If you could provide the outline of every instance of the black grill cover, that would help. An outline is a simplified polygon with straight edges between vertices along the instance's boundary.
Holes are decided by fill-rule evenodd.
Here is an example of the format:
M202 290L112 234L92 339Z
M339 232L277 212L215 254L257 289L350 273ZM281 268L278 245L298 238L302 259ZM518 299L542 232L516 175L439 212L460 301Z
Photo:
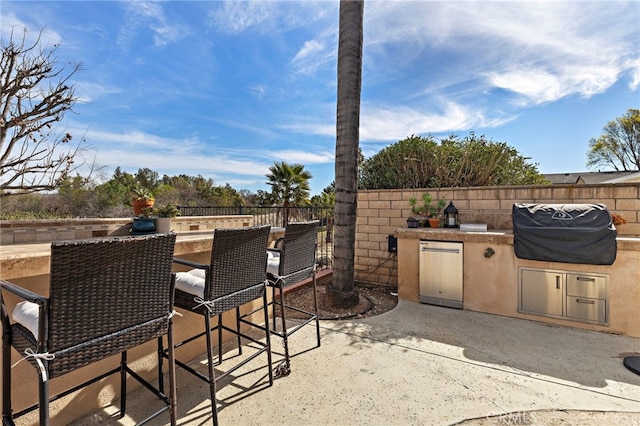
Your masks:
M601 204L527 204L517 203L513 205L512 213L515 253L518 258L535 260L571 263L609 265L615 261L617 251L616 240L617 233L611 217L605 205Z

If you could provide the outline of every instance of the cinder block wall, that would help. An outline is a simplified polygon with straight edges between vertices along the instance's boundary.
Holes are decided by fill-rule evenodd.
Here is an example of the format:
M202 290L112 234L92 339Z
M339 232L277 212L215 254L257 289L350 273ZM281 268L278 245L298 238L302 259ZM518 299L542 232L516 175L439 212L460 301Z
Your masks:
M388 238L396 229L407 226L406 219L412 215L408 201L410 197L420 198L424 192L429 192L434 199L444 198L447 202L452 201L459 211L460 223L486 223L489 229L512 230L511 210L514 203L552 203L556 204L597 203L605 204L611 212L619 214L629 222L618 227L618 236L640 237L640 183L626 183L624 184L520 186L428 189L408 190L363 190L359 192L356 226L356 243L355 262L356 280L383 285L397 286L397 264L396 253L388 252Z

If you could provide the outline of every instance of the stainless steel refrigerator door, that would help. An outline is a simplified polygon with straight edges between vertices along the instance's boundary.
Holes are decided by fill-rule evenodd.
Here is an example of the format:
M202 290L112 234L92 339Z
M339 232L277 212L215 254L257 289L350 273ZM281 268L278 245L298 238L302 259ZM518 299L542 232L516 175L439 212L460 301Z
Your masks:
M458 308L462 309L463 295L463 243L453 242L427 241L420 241L420 302Z

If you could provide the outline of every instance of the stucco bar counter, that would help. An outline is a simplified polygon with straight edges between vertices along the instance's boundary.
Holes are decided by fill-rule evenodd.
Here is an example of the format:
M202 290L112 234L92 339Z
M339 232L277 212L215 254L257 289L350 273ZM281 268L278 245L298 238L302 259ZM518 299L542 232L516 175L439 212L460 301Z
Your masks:
M463 242L463 309L507 316L635 337L640 337L640 238L617 237L617 256L613 265L576 264L530 260L517 258L514 252L512 231L469 232L444 228L399 228L393 234L398 240L398 295L403 300L420 301L420 290L419 243L423 240ZM605 275L608 280L607 324L599 324L518 312L519 282L519 272L521 268L564 271L585 274Z
M48 295L51 242L25 244L3 244L0 248L0 279L6 280L43 295ZM51 404L52 424L67 424L86 416L102 407L110 405L119 395L119 377L110 376L97 385L82 389L73 395ZM209 264L213 239L213 230L178 233L174 254L178 257L202 263ZM21 362L14 367L12 389L14 404L14 411L19 411L37 402L38 389L35 370L26 362ZM120 362L117 355L84 368L64 375L51 382L51 393L55 394L100 373L108 371ZM147 380L154 380L156 376L157 347L155 342L149 342L130 351L128 357L133 368ZM177 315L174 320L176 342L196 333L202 326L202 320L197 315ZM197 344L184 346L181 356L185 359L192 359L207 351L203 341ZM272 228L269 243L273 242L284 235L284 228ZM37 424L37 411L28 414L20 419L25 424ZM5 300L10 313L18 300L8 293ZM235 319L235 312L227 312L223 321L233 325ZM242 312L253 311L258 306L254 302L243 307ZM12 364L17 362L22 358L12 350ZM136 382L132 382L129 391L133 391L140 385ZM253 320L259 323L261 313L257 313ZM175 266L175 271L184 270L184 267ZM232 339L232 335L226 334L224 340Z

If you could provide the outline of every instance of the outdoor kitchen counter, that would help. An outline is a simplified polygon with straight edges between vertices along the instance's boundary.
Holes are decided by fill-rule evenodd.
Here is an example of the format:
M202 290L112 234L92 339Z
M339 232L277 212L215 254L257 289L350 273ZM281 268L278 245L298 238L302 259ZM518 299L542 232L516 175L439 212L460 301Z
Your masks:
M509 230L489 230L485 232L471 231L463 231L453 228L400 228L395 231L394 235L399 239L424 239L444 241L476 242L481 243L486 243L513 244L513 232ZM640 238L620 236L620 234L616 239L618 250L633 250L640 251Z
M399 228L393 234L398 240L398 294L401 299L419 301L420 296L419 279L419 240L455 241L463 242L463 309L509 316L631 336L640 338L640 317L637 313L640 306L640 238L617 236L617 254L615 262L611 265L574 264L522 259L516 257L513 248L513 233L509 230L490 230L486 232L470 232L444 228ZM521 313L517 312L518 302L518 271L519 267L526 267L588 273L606 274L609 278L609 325L593 324Z

